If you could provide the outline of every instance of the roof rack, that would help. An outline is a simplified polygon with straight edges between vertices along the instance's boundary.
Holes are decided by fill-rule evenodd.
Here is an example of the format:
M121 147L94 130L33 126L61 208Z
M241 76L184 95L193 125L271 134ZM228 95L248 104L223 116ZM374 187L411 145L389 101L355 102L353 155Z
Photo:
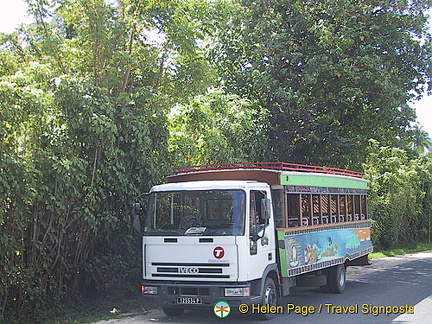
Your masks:
M237 170L244 169L286 171L304 172L313 173L319 173L339 175L349 176L359 178L363 178L363 173L361 172L345 170L345 169L300 164L279 162L241 162L237 163L222 163L180 167L174 168L174 174L177 175L191 173L210 171Z

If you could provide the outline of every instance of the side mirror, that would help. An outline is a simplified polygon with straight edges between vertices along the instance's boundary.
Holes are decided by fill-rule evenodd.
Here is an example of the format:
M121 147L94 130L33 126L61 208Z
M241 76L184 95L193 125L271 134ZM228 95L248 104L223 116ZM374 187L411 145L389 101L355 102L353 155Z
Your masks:
M135 215L139 214L139 213L141 210L141 204L139 203L133 203L132 208L132 214Z
M139 203L134 203L132 207L132 211L133 227L134 228L136 232L141 233L141 231L140 216L139 216L141 209L141 204Z
M262 235L260 236L256 230L255 232L251 234L250 239L255 242L262 238L264 236ZM263 233L264 235L264 232Z

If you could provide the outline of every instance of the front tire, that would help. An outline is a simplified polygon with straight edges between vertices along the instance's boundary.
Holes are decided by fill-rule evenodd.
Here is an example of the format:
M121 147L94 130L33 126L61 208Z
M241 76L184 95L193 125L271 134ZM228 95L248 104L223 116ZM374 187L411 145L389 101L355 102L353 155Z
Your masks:
M182 315L184 312L184 308L167 307L163 307L163 312L168 316L174 317Z
M276 286L274 281L272 277L267 277L265 281L264 288L261 305L269 305L270 307L275 306L275 308L278 304L278 296ZM268 320L274 317L274 313L270 313L260 314L260 317L265 320Z
M340 265L330 268L328 273L327 276L327 282L328 290L333 293L337 293L340 294L344 292L346 285L346 268L344 264L340 264Z

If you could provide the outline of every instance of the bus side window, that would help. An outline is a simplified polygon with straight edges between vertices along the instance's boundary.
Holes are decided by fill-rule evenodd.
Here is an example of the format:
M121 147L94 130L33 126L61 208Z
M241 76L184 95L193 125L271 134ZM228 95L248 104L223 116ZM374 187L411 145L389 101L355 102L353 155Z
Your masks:
M287 226L285 217L286 215L284 209L284 193L282 189L274 189L272 188L271 194L272 193L274 216L275 224L276 228L283 228Z
M361 220L364 220L368 218L367 211L367 197L366 195L362 195L361 198Z
M353 220L354 208L353 195L348 195L347 198L347 221L351 221Z
M302 209L301 214L301 226L307 226L311 224L310 220L312 216L312 212L311 208L312 202L312 195L310 194L303 194L301 195L302 199L301 208Z
M321 197L321 206L322 220L322 224L328 224L330 221L329 216L330 212L329 203L329 195L327 194L323 194Z
M300 194L293 194L289 193L288 195L287 193L287 223L288 227L295 227L300 226L299 222L301 209L300 199L301 199Z
M334 223L339 222L338 215L337 197L336 195L331 195L331 219L332 221L330 222Z
M313 224L311 225L317 225L321 224L321 220L322 210L320 195L312 195L313 203Z

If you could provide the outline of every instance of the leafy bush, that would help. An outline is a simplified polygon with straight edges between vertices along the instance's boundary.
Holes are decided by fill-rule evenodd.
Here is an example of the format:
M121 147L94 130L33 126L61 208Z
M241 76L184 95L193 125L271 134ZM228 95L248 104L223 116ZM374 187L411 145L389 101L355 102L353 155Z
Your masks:
M430 230L429 226L431 190L432 186L432 163L430 154L414 159L409 158L407 152L397 148L382 147L375 141L371 141L367 160L364 165L366 178L371 180L371 189L369 197L370 214L374 220L373 227L373 239L377 248L387 248L410 243L420 240L425 240Z

